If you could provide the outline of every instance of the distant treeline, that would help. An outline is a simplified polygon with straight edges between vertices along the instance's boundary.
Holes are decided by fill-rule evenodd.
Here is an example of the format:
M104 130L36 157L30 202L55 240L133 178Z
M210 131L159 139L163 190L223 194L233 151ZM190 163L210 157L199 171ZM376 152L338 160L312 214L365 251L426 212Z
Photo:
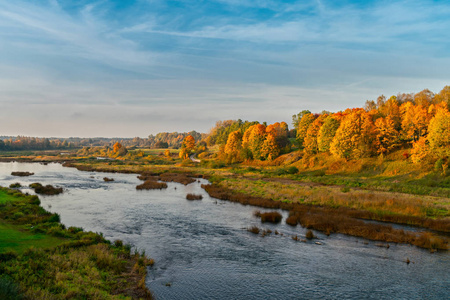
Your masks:
M15 137L5 136L0 136L0 151L38 150L76 149L86 147L111 147L118 142L124 146L130 148L171 148L176 149L180 148L185 137L189 135L193 136L197 142L207 138L206 134L199 133L195 131L182 133L174 132L171 133L167 132L159 133L155 136L151 135L147 138L141 138L137 137L133 138L80 138L72 137L63 139L61 138L43 138L19 136Z

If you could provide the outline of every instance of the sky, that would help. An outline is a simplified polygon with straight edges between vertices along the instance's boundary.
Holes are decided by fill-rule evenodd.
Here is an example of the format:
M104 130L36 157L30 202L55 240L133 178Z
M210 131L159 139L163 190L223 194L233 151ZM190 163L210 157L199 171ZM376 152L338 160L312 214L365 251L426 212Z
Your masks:
M366 100L375 100L381 94L387 96L420 91L427 88L436 93L450 83L450 5L448 1L351 1L191 0L166 1L160 0L101 0L97 1L45 0L36 1L0 0L0 135L52 137L144 137L164 131L191 131L208 132L218 120L237 119L272 123L280 120L291 124L291 116L307 108L313 112L344 110L349 107L362 107Z

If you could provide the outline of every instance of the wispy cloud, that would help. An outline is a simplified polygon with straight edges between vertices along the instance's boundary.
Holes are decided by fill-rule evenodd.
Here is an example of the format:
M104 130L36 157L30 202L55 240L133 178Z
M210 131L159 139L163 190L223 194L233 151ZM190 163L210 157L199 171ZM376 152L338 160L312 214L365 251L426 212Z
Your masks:
M173 1L151 0L125 1L115 0L49 1L0 1L0 128L7 128L18 134L39 130L53 136L51 122L73 135L89 135L98 120L107 125L96 129L95 135L116 135L112 131L128 136L144 135L161 130L181 130L185 128L206 131L217 119L238 118L265 121L290 120L290 116L302 109L321 110L336 110L351 106L362 106L365 99L373 99L380 94L390 95L399 92L417 92L426 87L436 91L449 83L450 5L443 1L414 0L396 1L284 1L258 0ZM31 122L15 122L13 118L22 118ZM26 108L14 114L18 105ZM117 119L123 120L120 126L114 123Z

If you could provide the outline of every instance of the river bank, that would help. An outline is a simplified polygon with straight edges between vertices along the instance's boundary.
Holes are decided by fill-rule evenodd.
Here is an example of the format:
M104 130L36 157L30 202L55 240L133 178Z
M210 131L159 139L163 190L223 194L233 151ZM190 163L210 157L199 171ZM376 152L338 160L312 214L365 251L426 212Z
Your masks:
M145 279L147 272L147 266L154 263L143 254L131 251L131 247L118 240L113 243L103 238L101 234L83 231L81 227L67 227L61 224L59 214L49 212L42 208L38 197L24 194L17 190L0 187L0 299L22 299L23 297L31 299L68 298L152 299L152 295L145 285Z

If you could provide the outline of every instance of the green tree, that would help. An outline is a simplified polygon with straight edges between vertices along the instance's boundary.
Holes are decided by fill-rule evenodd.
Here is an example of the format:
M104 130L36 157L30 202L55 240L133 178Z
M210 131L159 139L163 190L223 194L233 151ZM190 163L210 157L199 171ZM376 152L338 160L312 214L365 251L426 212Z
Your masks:
M320 152L324 152L329 151L331 143L332 142L337 130L339 127L340 123L337 119L332 116L328 116L324 121L324 122L318 133L317 139L318 149Z

